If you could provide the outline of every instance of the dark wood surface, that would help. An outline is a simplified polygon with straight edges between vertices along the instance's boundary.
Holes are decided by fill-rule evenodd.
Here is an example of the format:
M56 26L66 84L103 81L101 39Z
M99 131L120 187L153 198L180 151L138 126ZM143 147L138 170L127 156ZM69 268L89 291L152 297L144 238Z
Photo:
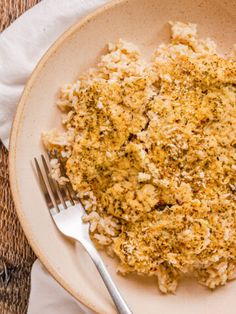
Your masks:
M35 258L35 256L28 243L25 237L18 220L10 192L8 166L8 153L2 143L0 143L0 314L26 314L30 288L30 271ZM0 0L0 33L7 27L20 15L25 11L40 1L41 0Z

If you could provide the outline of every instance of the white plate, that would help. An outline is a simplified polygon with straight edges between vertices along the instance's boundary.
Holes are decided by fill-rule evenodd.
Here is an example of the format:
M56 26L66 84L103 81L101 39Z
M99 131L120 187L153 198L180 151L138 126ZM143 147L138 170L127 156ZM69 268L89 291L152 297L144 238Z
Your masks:
M96 64L108 41L114 41L121 37L138 45L144 54L149 55L160 42L169 40L169 29L166 23L170 20L190 21L198 24L200 36L211 37L216 40L221 51L227 51L233 44L236 38L235 34L236 26L236 1L170 0L123 0L113 2L87 17L67 31L50 49L42 59L32 75L25 89L17 110L12 132L10 148L10 176L12 191L19 218L28 239L38 257L57 281L76 298L97 312L103 314L111 314L115 312L112 302L95 268L87 255L81 247L65 239L57 230L51 220L32 168L33 157L39 156L43 149L40 142L40 135L43 130L47 130L60 125L60 115L54 104L58 88L67 82L73 81L81 72ZM159 292L154 279L131 276L125 278L117 275L115 270L116 262L108 257L104 258L110 272L135 314L155 314L159 313L192 314L227 314L235 312L236 300L236 281L229 284L212 292L202 287L192 280L183 280L180 284L176 295L163 295Z

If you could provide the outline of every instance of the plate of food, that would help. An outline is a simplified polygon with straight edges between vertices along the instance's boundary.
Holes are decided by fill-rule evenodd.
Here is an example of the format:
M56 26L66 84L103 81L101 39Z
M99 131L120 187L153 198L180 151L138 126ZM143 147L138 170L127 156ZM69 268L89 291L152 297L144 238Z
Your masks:
M46 150L51 155L51 177L62 185L69 181L85 209L84 221L89 223L91 239L100 251L110 273L134 314L175 313L233 313L236 284L236 198L236 58L234 49L236 26L236 6L234 1L197 1L121 0L112 2L94 12L72 27L57 40L40 61L27 84L21 98L13 125L10 146L10 177L12 192L18 215L25 233L35 253L51 274L68 292L85 305L97 313L116 313L115 308L95 267L82 246L66 239L57 229L50 217L31 162ZM66 169L66 173L60 173L61 166Z

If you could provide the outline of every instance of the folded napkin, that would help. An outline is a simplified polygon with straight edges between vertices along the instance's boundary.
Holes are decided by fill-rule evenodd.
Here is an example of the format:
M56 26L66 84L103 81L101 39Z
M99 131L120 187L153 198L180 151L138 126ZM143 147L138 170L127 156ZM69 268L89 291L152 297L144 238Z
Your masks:
M16 20L13 24L0 35L0 137L7 148L9 141L9 135L16 107L25 84L28 78L39 60L52 43L69 27L82 17L103 4L109 2L109 0L44 0ZM54 314L93 313L73 298L50 276L40 262L36 261L32 268L31 279L31 291L28 312L30 314Z

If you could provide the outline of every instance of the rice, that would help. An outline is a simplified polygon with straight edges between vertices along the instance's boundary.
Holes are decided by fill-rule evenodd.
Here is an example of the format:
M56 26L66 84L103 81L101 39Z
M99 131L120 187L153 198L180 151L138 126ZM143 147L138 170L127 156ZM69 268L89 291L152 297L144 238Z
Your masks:
M61 90L60 97L57 103L63 113L64 133L54 130L43 133L43 141L46 148L58 157L52 161L52 176L62 184L68 179L60 174L60 162L66 166L66 174L85 207L87 214L83 219L90 223L90 231L91 237L98 247L106 250L109 255L115 255L121 261L117 270L123 274L134 273L149 276L156 276L159 288L164 293L175 293L180 277L187 273L194 277L202 284L213 289L235 278L236 270L236 136L236 64L234 54L227 59L217 54L216 45L211 39L198 39L197 34L197 26L191 23L171 22L172 35L170 43L160 45L154 53L151 62L144 61L137 47L122 40L108 45L108 53L102 57L97 69L91 69L72 84L66 84Z

